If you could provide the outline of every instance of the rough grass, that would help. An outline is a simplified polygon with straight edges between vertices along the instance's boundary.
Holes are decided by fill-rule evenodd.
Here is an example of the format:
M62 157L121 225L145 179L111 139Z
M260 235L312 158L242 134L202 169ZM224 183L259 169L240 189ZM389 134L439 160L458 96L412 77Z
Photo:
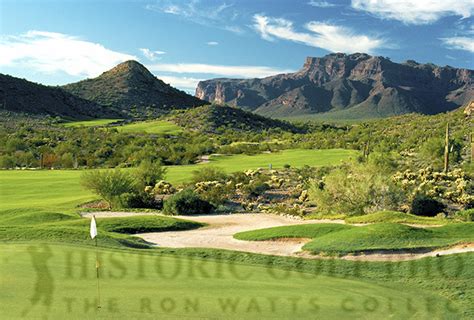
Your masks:
M422 217L407 213L400 212L394 211L382 211L373 213L359 216L348 217L344 218L347 223L378 223L382 222L401 223L411 224L432 225L443 225L450 222L450 220L431 217Z
M141 133L158 134L175 135L183 132L183 129L179 126L169 121L163 120L155 120L149 121L136 122L116 127L119 132L130 133Z
M241 240L265 240L295 236L314 239L302 248L315 254L341 255L382 250L391 250L395 251L408 250L431 249L452 246L461 242L474 242L474 224L470 223L461 224L454 224L433 228L419 228L393 223L380 223L359 227L336 224L325 224L299 225L288 227L278 227L237 233L234 237Z

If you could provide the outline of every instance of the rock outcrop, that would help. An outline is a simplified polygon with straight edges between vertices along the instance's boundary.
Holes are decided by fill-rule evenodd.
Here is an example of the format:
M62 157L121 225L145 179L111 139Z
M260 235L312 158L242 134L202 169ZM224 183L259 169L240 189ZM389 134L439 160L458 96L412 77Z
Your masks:
M320 58L307 57L302 69L294 73L276 75L261 79L215 79L199 82L195 95L200 99L220 103L225 103L265 115L276 116L286 116L327 112L340 112L356 114L362 117L381 117L409 113L434 114L455 109L474 98L473 70L455 68L448 66L442 67L431 64L420 64L411 60L404 63L394 63L387 58L360 53L352 54L333 53Z

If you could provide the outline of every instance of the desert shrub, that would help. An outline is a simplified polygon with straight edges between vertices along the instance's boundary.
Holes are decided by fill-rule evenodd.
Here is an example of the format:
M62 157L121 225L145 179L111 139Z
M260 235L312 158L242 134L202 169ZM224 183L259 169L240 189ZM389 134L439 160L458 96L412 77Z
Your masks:
M258 196L262 195L266 191L270 189L270 186L264 179L258 178L254 180L252 180L247 184L243 184L241 188L242 193L247 197L252 198L258 197Z
M422 194L418 194L413 198L411 205L411 212L416 215L423 216L428 216L433 217L440 213L445 209L445 205L436 199L426 195Z
M464 221L469 222L473 222L474 220L474 209L468 209L466 210L458 211L455 215L455 217Z
M101 197L107 202L110 207L118 206L122 206L120 199L121 196L127 193L134 193L135 189L135 182L131 174L127 172L117 169L112 170L102 171L86 171L81 177L81 182L83 186Z
M162 167L160 162L156 161L155 162L148 160L144 160L135 170L133 174L136 180L138 191L142 192L146 186L155 186L155 184L164 178L166 172L166 168Z
M199 169L192 172L192 176L191 180L193 184L194 184L205 181L221 181L226 180L227 176L223 170L219 168L213 167L203 167Z
M123 208L143 208L158 209L162 209L163 203L161 199L156 199L152 194L144 193L127 193L120 195L118 200L116 201L119 206Z
M315 180L312 184L309 190L309 200L316 203L318 211L328 214L338 214L357 215L384 210L395 210L400 207L404 199L404 195L400 188L386 175L375 167L361 164L352 164L343 166L332 171L325 176L323 180Z
M222 205L228 198L230 194L233 189L232 185L233 185L231 181L227 182L213 181L202 181L204 182L199 182L195 184L195 191L205 200L211 203L215 206Z
M186 189L173 195L164 201L163 213L169 215L182 215L203 214L207 214L211 212L214 208L212 204L207 201L203 199L196 193L190 189Z

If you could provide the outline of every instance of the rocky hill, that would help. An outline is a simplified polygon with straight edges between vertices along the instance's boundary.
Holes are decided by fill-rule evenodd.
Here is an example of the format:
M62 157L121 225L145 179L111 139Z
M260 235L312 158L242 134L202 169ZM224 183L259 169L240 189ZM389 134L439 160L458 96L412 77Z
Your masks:
M435 114L455 109L474 98L474 70L459 69L448 66L442 67L431 64L420 64L413 61L402 63L394 63L387 58L358 53L348 55L340 53L333 53L320 58L307 57L302 69L294 73L276 75L261 79L214 79L200 82L196 90L196 97L212 102L225 103L268 116L289 116L330 112L337 112L347 115L351 114L360 117L383 117L408 113Z
M101 117L107 118L110 117L118 117L121 116L114 111L101 106L94 102L86 100L71 94L58 87L50 87L7 75L0 74L0 110L29 115L47 115L73 119L85 119Z
M264 117L238 108L226 106L214 105L203 106L184 111L177 112L172 116L171 120L181 126L191 130L196 130L200 132L213 133L228 129L249 132L261 132L266 130L275 129L291 132L301 132L301 129L288 122Z
M162 113L172 109L182 109L202 105L207 103L201 100L172 87L154 76L142 65L135 61L127 61L118 65L112 69L95 78L81 81L63 86L64 89L73 94L82 98L93 101L101 105L106 106L132 116L138 115L153 115Z

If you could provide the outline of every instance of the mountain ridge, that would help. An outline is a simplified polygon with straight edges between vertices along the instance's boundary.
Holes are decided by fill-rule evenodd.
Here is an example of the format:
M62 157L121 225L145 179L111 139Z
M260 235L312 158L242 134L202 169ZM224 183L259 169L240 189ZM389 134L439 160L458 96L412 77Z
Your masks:
M319 113L352 109L356 112L374 117L382 117L409 113L434 114L452 110L466 103L474 97L473 78L474 70L460 69L449 66L441 67L431 64L420 64L412 60L401 63L396 63L387 58L360 53L352 54L333 53L322 57L307 57L301 69L294 73L282 74L259 79L235 79L219 78L199 82L195 95L200 98L212 102L229 104L264 115L275 116L286 116Z
M64 117L72 119L88 119L100 117L119 117L120 115L113 110L108 109L94 102L78 97L67 92L58 87L47 86L29 81L25 79L18 78L8 75L0 74L0 103L2 111L8 111L16 113L38 115L46 115Z
M131 60L123 62L95 78L83 80L62 86L63 89L77 96L117 110L125 114L134 115L152 114L153 115L164 113L172 109L182 109L199 106L205 104L206 102L173 87L154 76L147 68L135 60Z

